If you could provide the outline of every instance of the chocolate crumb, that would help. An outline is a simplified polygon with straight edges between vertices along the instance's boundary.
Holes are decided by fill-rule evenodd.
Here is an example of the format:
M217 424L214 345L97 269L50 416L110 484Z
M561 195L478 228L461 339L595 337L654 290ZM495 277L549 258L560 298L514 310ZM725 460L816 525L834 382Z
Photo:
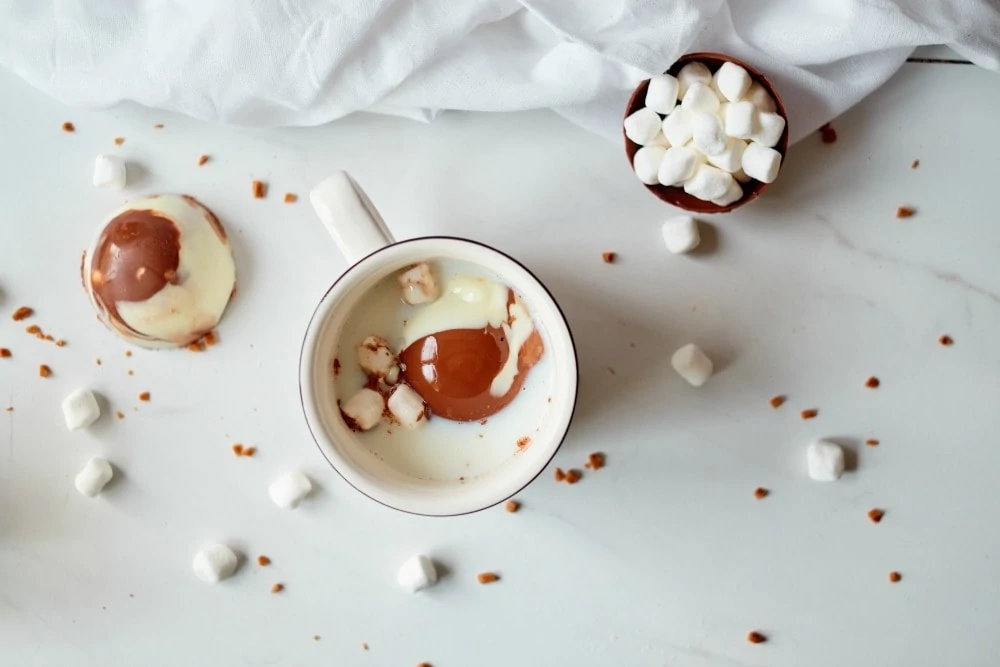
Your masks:
M516 442L517 447L520 449L527 447L531 442L531 438L527 436L521 436ZM485 425L485 419L484 422Z
M884 515L884 511L877 508L872 508L867 514L868 518L874 523L879 523L882 519Z
M117 418L120 420L124 419L125 414L121 411L117 411L116 414Z
M101 364L102 366L102 362L100 358L96 358L95 361L96 365L100 366Z
M270 558L264 555L260 555L257 559L257 562L259 566L265 567L271 564Z
M280 593L284 589L284 585L281 583L276 583L271 587L270 592L273 594ZM314 636L314 640L315 640L317 636Z
M499 577L497 574L489 572L485 572L477 575L477 579L480 584L486 584L493 583L499 581Z
M132 369L128 369L127 371L127 375L132 376L134 373Z
M868 446L874 447L880 445L879 440L875 439L867 439L864 443Z
M232 445L231 449L236 456L243 456L243 444L237 443Z
M603 252L602 257L604 263L610 264L616 262L617 254L614 252Z
M765 643L768 639L761 633L757 631L752 631L748 633L747 638L748 642L755 644Z
M61 339L59 339L55 341L55 345L58 347L64 347L66 344L65 340Z
M52 372L49 366L43 364L39 365L39 376L43 378L47 378L51 376Z
M162 123L157 123L153 125L154 129L162 129L164 128L164 124Z
M25 332L29 334L41 337L42 332L41 328L37 325L31 325L25 328Z
M297 195L294 193L286 193L284 196L284 203L295 203L297 200Z
M598 470L604 467L605 463L605 454L598 452L589 454L585 467L592 470Z
M131 357L132 355L132 351L130 350L126 350L125 352L125 356L127 357Z
M364 651L368 651L369 649L369 648L368 644L363 642L362 645L362 650Z
M505 509L507 512L514 513L518 511L520 507L520 502L513 500L508 500L505 505Z
M801 417L803 420L814 419L818 414L818 409L806 409L801 412Z
M901 574L897 571L891 571L888 576L889 581L892 583L898 583L901 579Z
M32 308L25 306L23 306L16 309L12 315L13 321L21 321L31 316L34 312Z
M64 132L71 133L75 131L75 127L73 123L68 121L63 123L61 127Z
M915 213L914 209L906 207L898 207L896 213L896 218L899 219L912 217Z
M554 479L558 482L564 481L566 477L565 472L561 468L557 467L554 472Z
M203 352L205 348L204 343L200 340L191 343L187 345L187 350L194 352Z
M320 641L321 637L319 636L321 635L315 634L313 636L313 641Z
M144 402L149 402L151 397L150 392L146 391L141 393L138 396L139 400L143 401Z
M866 380L865 385L868 388L875 388L879 387L880 383L879 379L873 375Z
M786 400L785 396L781 395L778 395L771 398L769 402L772 408L778 409Z
M201 154L203 155L200 155L197 162L198 166L202 166L208 162L209 158L210 157L206 154Z
M204 335L202 340L206 346L211 347L216 345L219 341L218 334L214 331L210 331Z
M837 133L830 123L826 123L819 129L821 136L822 143L830 144L836 142L837 138Z
M120 146L124 143L125 139L122 137L115 137L114 139L114 143L116 146Z
M951 346L954 342L952 338L948 335L942 335L939 339L939 343L943 346Z
M920 160L918 159L914 159L910 166L911 169L916 169L918 168L920 164Z
M256 447L251 446L246 448L245 448L243 452L243 456L249 457L253 457L256 451Z
M757 487L754 491L754 497L757 499L762 499L769 495L769 490L762 487Z
M10 358L12 357L12 353L10 349L6 348L0 348L0 358Z
M431 663L423 662L417 665L417 667L432 667Z
M12 406L8 406L5 408L5 412L12 412L14 411L14 407Z
M252 189L253 197L259 199L265 197L266 193L266 187L263 182L255 179L252 183Z
M571 469L565 472L565 482L571 485L577 483L581 479L582 475L579 470Z

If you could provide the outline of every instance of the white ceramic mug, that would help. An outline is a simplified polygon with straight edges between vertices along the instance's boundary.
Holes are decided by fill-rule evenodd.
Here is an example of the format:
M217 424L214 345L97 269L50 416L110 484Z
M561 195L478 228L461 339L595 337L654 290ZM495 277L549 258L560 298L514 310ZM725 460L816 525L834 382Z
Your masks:
M566 319L550 293L532 273L512 258L488 246L470 240L447 237L426 237L397 242L364 192L348 174L342 171L319 184L310 195L315 210L352 266L331 286L314 312L305 336L300 357L300 393L306 420L318 447L334 469L352 486L373 500L404 512L435 516L452 516L481 510L506 500L524 488L548 465L566 436L577 401L578 371L575 347ZM417 262L451 259L468 262L485 270L513 289L526 305L543 340L548 361L547 400L539 418L523 425L526 434L530 433L530 446L516 447L510 442L510 455L491 456L491 468L471 477L415 477L381 459L363 433L352 432L341 416L332 365L343 326L370 289L383 279ZM500 412L506 418L517 420L520 396ZM472 436L466 453L474 457L480 446ZM424 429L436 428L433 420Z

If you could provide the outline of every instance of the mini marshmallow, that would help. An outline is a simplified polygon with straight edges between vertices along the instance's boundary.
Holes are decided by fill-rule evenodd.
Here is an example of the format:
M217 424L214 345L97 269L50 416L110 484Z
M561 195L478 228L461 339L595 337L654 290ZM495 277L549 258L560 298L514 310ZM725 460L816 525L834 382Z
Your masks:
M699 113L692 113L692 140L693 146L707 156L721 154L727 147L727 138L720 120L715 114Z
M623 124L625 135L632 141L643 146L651 144L656 135L660 130L661 120L659 115L652 109L648 107L640 109L626 117Z
M771 183L777 178L781 161L781 155L772 148L764 147L752 141L747 147L743 154L741 162L742 167L747 176L761 181L765 183Z
M312 491L312 485L309 479L301 472L297 470L291 470L276 478L269 486L268 491L272 501L281 509L295 509L300 503Z
M410 429L416 428L424 422L426 415L424 403L421 397L408 384L399 384L390 396L387 403L389 411L402 425Z
M758 110L766 112L775 112L777 108L774 98L770 95L760 83L755 81L744 95L742 100L751 102Z
M397 279L403 291L403 300L410 305L417 305L434 301L438 295L438 287L428 264L421 262L409 268L399 275Z
M747 146L746 142L735 138L729 137L724 150L716 155L707 155L707 161L711 164L727 172L732 173L741 169L741 164L742 156Z
M647 90L645 101L646 107L660 114L669 114L674 108L678 99L679 81L669 73L651 77Z
M741 100L752 84L752 80L748 72L741 66L731 62L725 62L714 75L713 79L719 92L732 103Z
M125 160L118 156L106 154L99 154L95 161L93 177L93 185L97 187L115 189L121 189L125 187L126 183L126 164Z
M691 84L684 96L681 103L682 108L689 111L710 114L715 114L718 110L720 102L718 97L707 84L696 82Z
M207 583L217 583L235 574L238 562L236 554L227 546L220 544L213 544L198 552L192 561L192 568L196 576L201 580Z
M726 193L733 178L731 174L709 165L702 164L696 167L695 171L691 178L684 182L684 190L689 194L705 201L709 201L721 197Z
M433 585L437 582L438 576L435 565L430 558L422 554L416 554L403 563L398 572L397 579L400 586L411 593L415 593Z
M772 147L776 145L780 139L785 128L786 121L783 117L775 113L765 112L758 112L756 120L756 127L755 132L750 136L754 141L766 147Z
M644 146L637 151L633 159L633 167L640 181L648 185L652 185L657 183L657 175L665 154L667 150L661 146Z
M747 101L741 101L725 104L725 110L724 123L725 131L728 136L743 139L749 139L756 130L756 118L758 111L752 103Z
M688 142L692 137L691 113L682 107L678 107L662 121L662 132L669 142L671 146L682 146Z
M842 447L832 442L824 440L818 440L808 445L806 454L808 473L813 480L823 482L834 482L842 476L845 466L845 459Z
M357 346L357 359L360 366L367 374L385 378L397 364L397 360L388 342L379 336L375 335L369 335Z
M726 192L722 197L711 200L713 204L725 207L739 200L744 194L739 182L734 178Z
M696 344L687 344L679 349L672 355L671 363L675 371L692 386L700 387L709 379L713 371L713 363Z
M698 82L706 85L710 85L712 81L712 75L707 66L700 62L695 61L687 64L678 73L677 78L679 86L678 93L678 98L682 100L692 83Z
M671 146L666 152L658 172L658 182L665 186L674 186L682 183L691 177L696 167L705 161L702 155L692 148L684 146Z
M113 470L110 464L104 458L91 458L75 478L75 487L83 496L92 498L100 494L104 487L110 482L113 477Z
M379 423L385 408L385 402L381 394L373 389L362 388L347 401L341 405L341 411L350 428L365 431L369 430Z
M73 431L89 426L99 418L101 413L99 405L92 391L86 388L79 388L67 396L62 403L62 409L67 429Z
M662 233L666 247L671 253L680 254L688 252L696 247L700 241L700 235L696 221L690 216L682 215L666 220L662 227Z

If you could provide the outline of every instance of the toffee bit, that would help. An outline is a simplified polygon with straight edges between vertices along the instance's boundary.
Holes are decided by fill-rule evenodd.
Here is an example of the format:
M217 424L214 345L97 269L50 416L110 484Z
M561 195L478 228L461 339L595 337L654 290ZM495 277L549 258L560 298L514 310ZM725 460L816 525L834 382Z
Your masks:
M896 218L900 219L912 217L916 213L915 209L907 207L898 207L896 211Z
M39 376L43 378L49 378L52 374L50 367L44 364L39 365Z
M892 583L898 583L901 579L901 574L897 571L891 571L888 576L889 581Z
M577 483L581 479L582 475L578 470L572 469L565 472L565 482L571 485Z
M873 508L866 514L872 523L880 523L884 515L884 511L877 508Z
M273 594L279 593L284 590L284 585L281 583L276 583L271 587L270 592Z
M617 254L611 251L602 253L602 259L604 263L611 264L615 262L617 258Z
M598 470L604 467L606 458L604 454L599 452L589 454L585 467L592 470Z
M815 418L818 414L818 409L806 409L801 412L801 417L803 420L807 420Z
M151 398L151 396L150 392L146 391L141 393L138 396L139 400L145 402L149 402Z
M257 180L252 180L252 191L253 197L258 199L266 197L266 188L265 184L261 181Z
M264 555L260 555L257 559L257 562L259 566L265 567L271 564L270 558Z
M242 444L238 443L232 445L231 449L236 456L242 456L244 449Z
M12 357L12 353L10 349L6 348L0 348L0 358L10 358Z
M949 346L953 345L954 341L950 336L945 334L940 337L938 341L942 346Z
M761 633L757 631L752 631L748 633L747 638L748 642L755 644L765 643L767 640L766 636Z
M555 481L560 482L564 481L566 478L566 474L562 469L557 467L554 472L554 477Z
M480 584L488 584L493 583L499 581L500 578L497 574L489 572L484 572L477 575L477 579Z
M284 203L292 204L296 202L298 198L295 193L286 193L284 196Z
M769 490L762 487L757 487L754 491L754 497L757 499L762 499L769 495Z
M520 502L513 500L508 500L505 505L505 510L511 513L515 513L519 510L520 506Z
M31 316L34 312L32 308L25 306L23 306L16 309L12 315L13 321L21 321Z
M918 159L914 159L910 166L911 169L916 169L918 168L920 164L920 160Z
M776 409L780 407L786 400L785 396L781 395L778 395L771 398L769 402L772 408Z
M880 444L879 440L875 439L867 439L865 442L866 445L872 447L878 446Z
M876 377L872 376L866 380L865 385L868 388L876 388L880 386L880 380Z
M63 123L61 127L64 132L71 133L75 131L75 127L73 123L68 121Z
M209 156L205 154L201 154L198 159L197 164L199 167L204 165L205 164L209 161Z
M256 451L256 447L250 446L251 447L246 447L243 452L243 456L249 457L253 457Z
M124 143L125 139L122 137L115 137L114 139L114 143L116 146L120 146Z

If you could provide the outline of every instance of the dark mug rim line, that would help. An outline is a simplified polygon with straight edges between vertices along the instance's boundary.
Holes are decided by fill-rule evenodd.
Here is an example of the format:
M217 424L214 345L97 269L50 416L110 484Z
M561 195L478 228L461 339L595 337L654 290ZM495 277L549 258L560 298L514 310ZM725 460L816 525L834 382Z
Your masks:
M578 403L580 382L579 361L575 340L568 320L562 308L548 287L524 264L510 255L488 244L467 238L445 235L428 235L393 242L379 248L353 263L332 283L317 303L307 325L300 349L298 386L299 390L300 404L307 428L315 444L328 464L349 486L362 495L376 503L393 510L414 516L441 518L464 516L476 513L495 507L518 494L533 483L550 464L565 442L573 423ZM382 252L394 247L423 240L444 240L457 241L481 247L496 253L520 267L538 284L551 300L565 325L577 373L573 390L572 405L566 427L548 459L531 478L515 491L509 495L481 508L449 514L428 514L400 508L372 496L356 486L344 474L329 458L321 445L308 418L301 371L305 355L308 334L321 307L335 287L359 265Z

